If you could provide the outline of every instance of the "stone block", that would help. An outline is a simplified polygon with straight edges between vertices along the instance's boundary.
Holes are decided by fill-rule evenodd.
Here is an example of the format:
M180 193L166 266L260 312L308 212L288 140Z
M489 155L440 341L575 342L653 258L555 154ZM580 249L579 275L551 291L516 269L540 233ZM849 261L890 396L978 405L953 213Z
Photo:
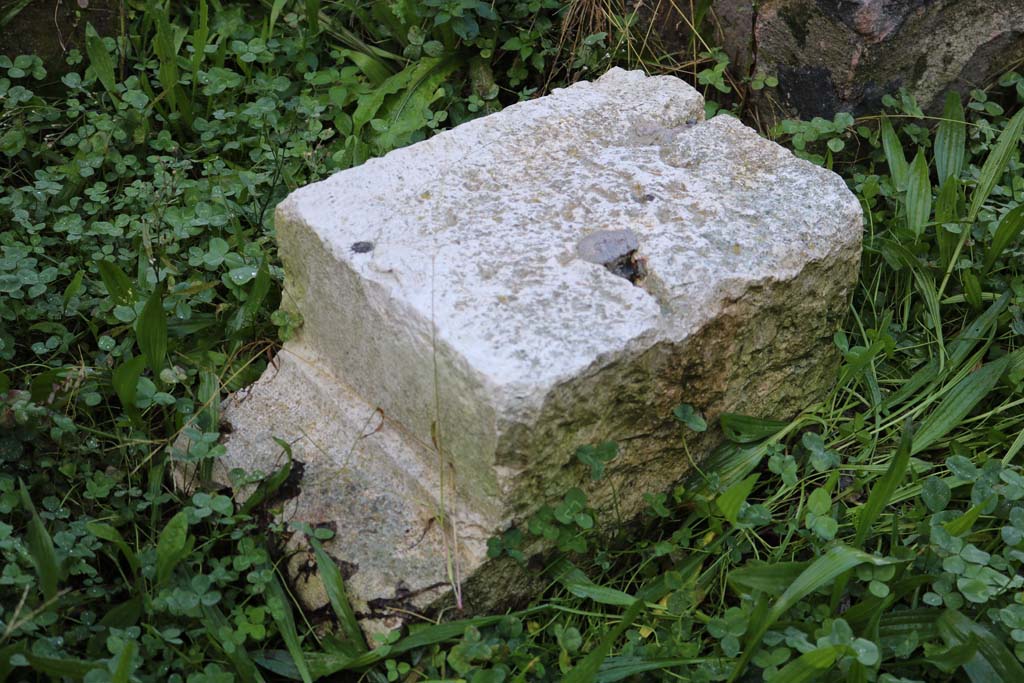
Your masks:
M821 399L831 385L837 360L831 339L857 274L862 226L861 206L838 176L801 160L727 116L705 121L700 94L678 79L614 69L600 79L515 105L293 192L276 210L276 230L286 278L283 300L302 314L303 327L254 386L227 400L224 416L232 426L219 467L272 470L284 457L273 436L287 441L304 470L299 493L284 505L284 519L334 526L337 534L326 546L344 569L356 609L371 629L388 626L452 600L453 586L466 587L464 608L476 610L516 596L513 572L487 582L486 541L579 486L595 506L629 520L644 507L643 494L667 489L691 467L670 412L680 402L692 403L712 421L725 410L784 418ZM575 456L578 447L604 441L619 443L619 453L599 482ZM715 429L690 441L690 455L699 459L721 436ZM299 587L310 603L326 602L313 582Z
M715 0L712 5L719 29L717 38L743 74L752 69L779 77L779 87L765 94L782 105L784 114L808 118L819 116L830 118L840 110L860 114L879 111L882 96L906 88L927 112L941 113L946 91L983 87L1024 56L1024 0L767 0L756 4L746 0ZM673 25L668 16L658 19L666 27Z

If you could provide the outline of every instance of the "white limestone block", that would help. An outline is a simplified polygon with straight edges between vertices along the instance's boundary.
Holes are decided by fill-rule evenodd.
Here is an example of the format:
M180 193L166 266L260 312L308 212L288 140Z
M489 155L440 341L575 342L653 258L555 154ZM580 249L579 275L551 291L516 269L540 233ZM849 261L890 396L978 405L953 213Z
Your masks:
M625 520L643 508L642 494L665 490L689 469L670 410L680 402L692 403L711 420L727 410L783 418L822 398L833 378L836 359L830 340L857 275L862 227L861 207L839 176L803 161L726 115L704 121L702 97L679 79L614 69L600 79L515 105L293 192L276 210L277 237L286 275L284 302L302 315L304 326L242 403L228 401L225 467L266 466L282 452L270 436L288 439L309 480L289 509L308 522L334 522L339 531L330 551L344 566L359 566L348 580L358 609L366 619L383 619L430 607L486 565L485 541L580 485L596 507L612 507ZM578 446L607 440L619 442L620 454L597 483L574 455ZM699 458L720 435L713 429L689 444Z

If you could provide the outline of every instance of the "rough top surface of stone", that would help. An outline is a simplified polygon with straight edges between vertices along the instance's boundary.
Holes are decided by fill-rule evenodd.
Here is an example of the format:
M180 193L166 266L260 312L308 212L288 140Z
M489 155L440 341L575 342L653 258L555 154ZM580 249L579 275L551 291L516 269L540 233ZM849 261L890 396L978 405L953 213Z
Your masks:
M793 277L807 262L820 259L859 238L861 208L838 176L800 160L727 116L703 121L703 99L679 79L614 69L594 83L580 83L540 99L521 103L296 191L279 208L278 218L306 224L333 255L366 282L382 287L396 307L392 315L418 318L497 394L496 402L539 402L550 387L615 354L662 340L680 340L704 323L719 301L740 296L750 284ZM583 257L591 234L624 230L635 236L642 277L635 282Z

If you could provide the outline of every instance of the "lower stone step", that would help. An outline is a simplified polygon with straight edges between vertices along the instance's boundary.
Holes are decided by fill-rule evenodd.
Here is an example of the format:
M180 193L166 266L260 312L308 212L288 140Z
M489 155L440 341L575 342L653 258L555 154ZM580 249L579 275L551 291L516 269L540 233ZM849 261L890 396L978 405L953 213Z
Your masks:
M229 398L224 406L226 455L217 461L214 478L225 485L233 468L270 474L287 462L288 456L278 439L289 445L296 483L275 506L281 508L280 522L330 528L335 535L322 546L339 564L356 614L368 631L387 631L451 593L462 572L474 570L485 558L488 533L468 511L461 511L448 490L444 500L441 487L450 488L450 482L441 480L436 450L410 438L376 407L366 403L324 369L324 363L306 345L292 342L282 351L257 383ZM315 609L329 603L315 569L315 561L302 533L296 532L289 546L293 554L288 564L298 595L307 608ZM248 492L237 491L240 501Z

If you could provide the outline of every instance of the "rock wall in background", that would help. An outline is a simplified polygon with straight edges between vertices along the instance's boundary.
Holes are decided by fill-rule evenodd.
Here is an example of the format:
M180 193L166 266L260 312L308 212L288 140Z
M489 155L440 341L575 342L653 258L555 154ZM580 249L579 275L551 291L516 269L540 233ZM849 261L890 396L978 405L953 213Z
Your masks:
M926 111L941 110L945 92L952 87L964 92L984 85L1024 57L1024 0L768 0L758 3L747 0L714 0L713 9L719 32L718 40L742 73L761 72L777 75L780 84L771 95L788 113L807 118L815 116L831 117L840 110L859 114L878 110L882 95L906 88Z

